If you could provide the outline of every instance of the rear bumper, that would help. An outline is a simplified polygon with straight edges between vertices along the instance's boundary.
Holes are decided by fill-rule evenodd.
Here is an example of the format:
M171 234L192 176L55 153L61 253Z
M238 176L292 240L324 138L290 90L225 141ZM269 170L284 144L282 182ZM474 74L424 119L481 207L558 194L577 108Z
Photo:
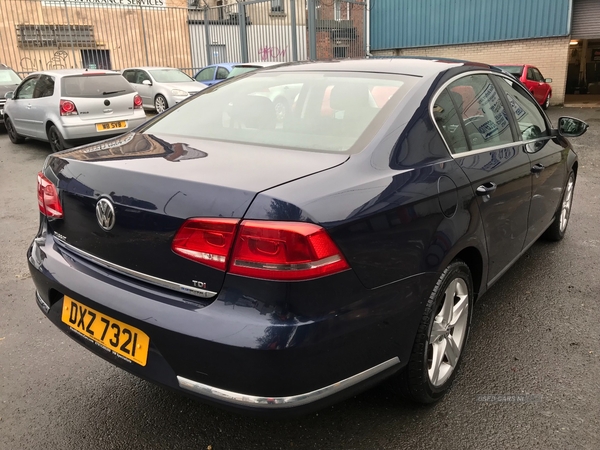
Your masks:
M216 299L207 303L139 282L96 266L63 249L50 236L41 234L33 243L28 252L29 267L36 287L38 306L56 326L86 348L112 363L140 377L226 408L264 413L275 412L307 412L326 406L365 389L396 372L406 363L422 311L417 297L424 280L416 276L405 285L409 297L416 301L403 303L397 294L391 299L383 292L372 294L369 303L314 319L309 319L286 313L232 287L224 286ZM91 308L144 331L151 338L147 364L143 367L116 356L85 339L60 320L64 294L71 297Z
M65 120L61 121L60 128L61 133L65 141L71 145L82 144L105 139L128 132L144 123L147 119L142 109L140 114L137 110L134 115L123 118L107 118L101 122L120 121L127 121L127 128L98 132L96 126L99 121L83 121L76 117L71 120Z

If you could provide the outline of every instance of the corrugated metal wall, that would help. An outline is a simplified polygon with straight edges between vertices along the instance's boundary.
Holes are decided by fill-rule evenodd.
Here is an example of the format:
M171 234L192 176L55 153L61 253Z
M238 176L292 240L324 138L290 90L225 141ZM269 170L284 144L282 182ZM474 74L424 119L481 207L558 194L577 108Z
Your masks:
M375 50L479 42L558 36L567 36L569 29L569 0L371 0L371 49Z
M582 38L600 38L600 1L596 0L575 0L573 6L573 14L572 37L577 39Z

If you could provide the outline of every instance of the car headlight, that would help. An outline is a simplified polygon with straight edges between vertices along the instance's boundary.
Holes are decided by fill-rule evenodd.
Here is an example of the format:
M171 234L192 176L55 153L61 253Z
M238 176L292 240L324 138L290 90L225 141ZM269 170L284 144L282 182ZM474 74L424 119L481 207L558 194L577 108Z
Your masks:
M172 94L176 96L186 96L190 95L186 91L178 89L174 89L173 91L172 89Z

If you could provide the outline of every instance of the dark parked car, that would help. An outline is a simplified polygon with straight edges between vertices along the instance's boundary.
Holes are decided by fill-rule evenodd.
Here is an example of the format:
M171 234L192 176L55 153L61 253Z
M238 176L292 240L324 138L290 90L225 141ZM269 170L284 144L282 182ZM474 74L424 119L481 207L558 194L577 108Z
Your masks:
M39 307L55 325L87 349L133 374L222 406L264 412L307 411L341 399L394 374L397 388L415 401L431 404L449 389L465 348L474 303L541 235L553 241L565 236L579 163L566 137L582 135L588 125L574 118L561 118L555 129L530 94L514 78L492 67L453 61L394 59L292 64L270 68L206 90L132 132L115 139L49 156L37 179L41 226L27 254ZM257 93L285 84L302 87L284 122L278 122L273 102Z
M6 101L5 95L10 92L14 91L21 82L21 77L9 67L5 65L0 63L0 123L4 123L4 108Z

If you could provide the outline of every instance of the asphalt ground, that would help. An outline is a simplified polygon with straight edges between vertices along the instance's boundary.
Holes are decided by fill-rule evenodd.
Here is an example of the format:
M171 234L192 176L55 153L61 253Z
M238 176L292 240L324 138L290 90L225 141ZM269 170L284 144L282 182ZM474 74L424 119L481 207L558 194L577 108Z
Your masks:
M47 144L32 142L14 147L4 132L0 130L0 449L300 449L600 449L600 293L599 272L600 250L600 109L550 108L549 114L555 124L559 115L577 116L591 124L586 135L571 141L581 160L571 219L566 238L560 243L539 242L475 305L473 325L462 368L451 391L439 404L429 407L415 406L392 395L389 382L337 405L308 416L294 419L270 421L227 413L146 382L116 368L86 350L59 331L46 319L34 302L34 288L27 269L25 252L38 226L36 176L50 150Z

